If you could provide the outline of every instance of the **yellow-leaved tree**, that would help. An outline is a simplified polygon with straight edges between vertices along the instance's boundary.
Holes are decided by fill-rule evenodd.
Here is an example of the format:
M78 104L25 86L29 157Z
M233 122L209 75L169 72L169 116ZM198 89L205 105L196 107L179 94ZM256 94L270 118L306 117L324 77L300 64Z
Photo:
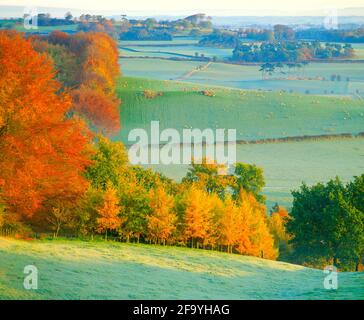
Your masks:
M241 203L240 208L242 216L243 216L242 223L243 228L247 228L247 232L242 232L237 249L240 253L273 260L277 258L278 252L274 245L274 239L270 232L268 225L268 218L266 214L265 206L258 202L254 196L254 195L243 190L240 190L240 201Z
M151 241L159 244L162 242L164 245L168 239L170 239L176 227L176 216L173 210L174 208L174 197L170 195L160 186L150 190L149 195L150 201L150 205L152 212L147 218L147 238Z
M197 249L201 243L203 245L209 243L209 238L211 234L212 224L212 213L213 205L211 201L209 201L209 195L206 191L201 189L197 185L192 185L186 193L184 198L185 210L185 231L184 229L185 238L190 240L192 248L196 245Z
M221 217L220 243L226 247L228 253L232 253L234 248L239 242L245 230L244 230L242 222L243 222L243 218L241 214L241 210L231 198L230 196L225 199L223 214Z

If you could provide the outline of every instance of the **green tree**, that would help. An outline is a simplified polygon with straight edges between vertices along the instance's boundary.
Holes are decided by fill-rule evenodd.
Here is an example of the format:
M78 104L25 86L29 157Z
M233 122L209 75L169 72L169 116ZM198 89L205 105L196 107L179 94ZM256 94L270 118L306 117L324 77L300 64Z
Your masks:
M349 183L347 188L348 190L348 195L353 208L349 210L350 233L347 233L347 249L352 251L349 255L355 260L355 270L359 272L359 266L364 263L364 174L354 178L354 181Z
M263 170L255 165L246 164L242 163L237 163L235 167L235 172L236 181L234 185L233 184L233 189L234 197L237 198L239 194L242 189L253 194L256 199L261 203L265 203L265 197L260 193L265 185Z
M193 161L186 175L182 180L183 183L190 184L195 184L210 194L213 193L217 194L221 198L223 199L228 187L234 183L234 178L226 174L227 169L224 165L220 165L205 158L203 158L200 164Z
M113 142L103 136L99 136L96 145L96 152L92 158L93 164L87 168L86 176L91 183L93 187L97 189L106 190L106 186L110 181L115 188L120 187L122 180L127 173L128 159L124 145L119 142Z
M300 190L292 192L294 200L291 215L292 219L287 222L287 230L292 236L291 242L295 251L295 256L302 262L307 262L315 264L319 261L327 263L331 262L343 269L350 268L355 262L357 270L362 259L363 249L364 216L359 207L355 207L355 196L360 193L362 186L360 179L355 180L353 183L346 186L337 178L335 180L331 180L326 184L319 183L311 187L305 185L301 186Z

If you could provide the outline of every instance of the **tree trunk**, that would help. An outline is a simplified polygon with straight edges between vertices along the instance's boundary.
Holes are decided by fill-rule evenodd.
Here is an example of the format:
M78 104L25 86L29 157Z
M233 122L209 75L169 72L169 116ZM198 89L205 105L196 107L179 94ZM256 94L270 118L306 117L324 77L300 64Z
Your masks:
M58 223L57 228L55 235L55 238L58 238L58 235L60 230L60 226Z
M338 260L338 259L335 255L333 258L333 264L336 268Z
M105 236L105 241L107 241L108 237L108 233L106 229Z

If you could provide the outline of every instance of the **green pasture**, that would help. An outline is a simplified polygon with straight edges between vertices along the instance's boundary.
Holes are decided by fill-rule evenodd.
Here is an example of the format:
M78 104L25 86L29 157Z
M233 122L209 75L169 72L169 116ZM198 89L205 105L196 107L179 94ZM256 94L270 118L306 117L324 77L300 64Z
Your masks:
M284 74L279 71L271 75L263 75L259 70L259 65L236 65L224 63L213 63L206 69L195 73L183 80L204 85L212 85L243 89L259 89L267 91L284 91L293 93L297 93L321 95L351 95L357 97L358 93L363 99L364 91L364 63L312 63L305 67L300 69L290 71L283 69ZM132 77L141 77L153 79L166 80L178 78L178 71L181 77L187 70L191 70L196 66L203 64L203 62L185 61L168 61L160 59L145 59L125 58L120 61L124 75ZM153 52L154 57L170 58L172 55L160 52ZM136 52L127 52L126 55L133 56L144 56L146 53L140 51ZM337 76L334 81L331 80L333 75Z
M301 266L251 257L212 251L176 247L117 243L69 241L62 240L24 241L0 238L0 299L109 299L207 299L364 299L364 273L339 273L339 288L335 290L328 290L324 288L325 273L321 270L306 268ZM38 290L25 290L23 286L24 276L24 268L28 265L34 265L38 271Z

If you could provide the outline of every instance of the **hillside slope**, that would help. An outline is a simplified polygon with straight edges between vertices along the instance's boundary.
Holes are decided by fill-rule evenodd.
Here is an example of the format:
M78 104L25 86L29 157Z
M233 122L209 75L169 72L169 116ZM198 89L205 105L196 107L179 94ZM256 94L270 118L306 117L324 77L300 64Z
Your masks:
M193 249L144 245L70 241L39 241L29 242L0 238L0 299L364 299L364 273L339 273L339 290L329 291L323 288L324 272L295 265L243 256ZM35 291L23 290L23 268L27 265L36 265L39 272L39 289Z
M232 128L237 129L237 140L257 140L308 135L329 135L347 133L356 134L363 131L364 115L364 101L341 97L328 97L274 92L252 91L197 85L172 81L164 81L122 77L116 92L123 102L121 108L122 128L116 138L127 144L129 131L136 128L142 128L149 132L151 120L160 120L160 129L173 128L181 132L186 128L212 129L223 128L227 129ZM143 90L153 90L160 95L152 99L147 99L143 94ZM213 93L213 97L203 95L202 90L207 90Z

